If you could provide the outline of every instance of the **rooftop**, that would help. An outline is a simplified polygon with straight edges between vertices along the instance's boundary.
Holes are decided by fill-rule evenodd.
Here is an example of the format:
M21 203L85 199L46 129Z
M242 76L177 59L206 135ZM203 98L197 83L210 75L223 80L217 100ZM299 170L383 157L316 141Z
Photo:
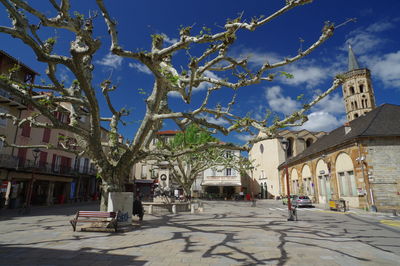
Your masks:
M348 142L353 141L358 138L367 137L389 137L400 136L400 105L384 104L362 116L347 123L346 124L352 129L346 134L344 125L332 131L328 134L322 137L298 155L287 160L287 163L290 164L312 155L314 154L318 154L335 146Z

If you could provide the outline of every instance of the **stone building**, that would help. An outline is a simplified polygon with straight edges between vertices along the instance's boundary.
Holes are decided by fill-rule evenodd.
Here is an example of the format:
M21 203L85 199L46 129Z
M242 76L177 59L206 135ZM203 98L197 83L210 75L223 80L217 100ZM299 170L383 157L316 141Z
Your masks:
M296 193L304 193L304 190L299 192L298 187L309 188L314 201L328 204L329 200L344 199L350 207L374 209L381 211L400 210L400 106L387 104L376 107L370 72L367 68L360 68L351 47L349 47L349 67L347 72L343 74L345 81L342 88L348 122L322 137L301 153L279 166L281 182L281 189L286 195L285 167L288 167L290 189Z
M286 192L285 173L285 167L288 167L291 189L296 194L296 186L306 186L307 179L311 178L312 195L315 202L324 203L331 199L343 199L349 203L350 207L361 208L370 208L374 206L380 211L389 211L395 209L400 210L400 106L388 104L384 104L336 129L319 139L302 153L288 160L286 165L282 163L279 167L282 187L282 191Z

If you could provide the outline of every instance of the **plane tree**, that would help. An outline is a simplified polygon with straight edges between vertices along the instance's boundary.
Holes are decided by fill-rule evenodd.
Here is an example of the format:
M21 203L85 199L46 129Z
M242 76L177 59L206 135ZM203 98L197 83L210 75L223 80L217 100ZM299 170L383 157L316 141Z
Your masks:
M191 123L184 131L177 133L172 139L164 139L160 138L156 150L159 154L156 158L159 164L167 165L170 173L170 178L181 186L186 196L191 196L191 187L200 174L208 169L221 170L221 168L232 168L239 172L243 172L252 168L252 164L247 158L235 154L232 150L219 147L218 146L205 149L196 149L210 143L221 144L218 139L212 136L210 132L200 126ZM180 150L193 150L194 148L197 152L180 154ZM175 154L179 154L176 156L170 156Z
M12 75L2 75L0 79L0 87L22 99L50 121L45 123L40 122L37 115L21 118L15 117L10 114L1 113L0 117L10 119L19 126L28 123L33 127L61 129L70 132L76 136L82 153L91 158L97 167L98 173L102 180L102 209L106 207L107 193L111 191L122 191L124 181L129 172L130 166L150 156L152 152L149 148L149 144L166 119L173 121L182 129L193 123L225 135L235 132L261 131L265 133L262 137L255 137L244 145L238 146L230 143L210 142L183 149L173 154L165 150L166 156L177 156L214 147L245 150L255 142L275 136L277 129L289 126L300 125L307 121L307 111L321 99L341 85L342 81L340 75L334 78L331 86L314 99L305 104L301 109L283 118L272 121L257 120L249 116L241 116L234 113L232 107L238 99L234 96L224 105L210 105L210 100L217 91L224 90L236 91L263 82L272 82L279 73L278 69L304 58L331 37L337 26L328 22L322 26L322 31L315 41L292 57L282 58L280 62L273 63L265 62L260 68L249 67L248 58L235 58L228 51L234 43L239 42L238 33L244 31L255 31L291 10L312 2L311 0L287 0L280 9L264 16L256 17L247 20L241 15L234 19L230 19L214 33L205 28L198 32L190 26L179 29L179 38L174 44L166 44L163 35L153 35L149 51L132 48L125 48L119 41L117 23L109 12L103 0L97 0L94 7L101 15L108 30L108 36L111 44L109 48L111 54L144 64L154 77L153 86L145 101L145 111L135 135L129 136L130 142L119 143L119 130L129 112L125 108L117 109L110 94L118 94L118 87L111 78L105 76L101 84L94 82L94 70L93 59L103 44L101 40L93 35L96 13L88 17L73 10L70 0L49 0L53 11L41 10L24 0L0 0L3 7L8 11L10 24L0 26L0 33L21 40L36 56L37 60L47 65L46 75L50 84L41 84L24 82L14 79ZM187 65L179 68L173 64L178 51L185 51L195 48L202 51L196 56L189 56ZM50 34L56 31L73 37L67 50L60 53L56 53L57 39ZM70 104L68 123L60 122L54 115L54 110L61 104ZM179 94L183 102L189 106L184 111L175 109L167 103L170 93ZM194 106L193 95L194 89L207 83L207 91L200 104ZM74 77L74 81L69 84L60 81L58 74L61 68L67 69ZM100 97L104 97L110 116L101 116ZM101 127L106 124L109 134L108 142L101 141ZM87 112L89 126L82 126L80 122L83 109ZM29 148L63 149L47 145L30 145ZM211 116L226 123L217 123L207 118ZM16 145L3 137L6 144L12 146ZM49 93L31 93L40 91L53 92Z

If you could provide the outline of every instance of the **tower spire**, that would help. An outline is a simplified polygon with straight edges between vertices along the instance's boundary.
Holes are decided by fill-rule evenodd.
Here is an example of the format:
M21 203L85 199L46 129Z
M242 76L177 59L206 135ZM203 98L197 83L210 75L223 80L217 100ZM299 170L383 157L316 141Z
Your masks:
M356 69L360 69L360 68L354 53L350 44L349 43L348 50L348 71L351 71Z

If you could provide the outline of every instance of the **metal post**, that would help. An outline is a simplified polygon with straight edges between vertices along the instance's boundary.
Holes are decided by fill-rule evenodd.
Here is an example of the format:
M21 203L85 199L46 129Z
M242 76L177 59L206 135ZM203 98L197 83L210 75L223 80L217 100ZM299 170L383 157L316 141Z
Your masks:
M287 188L288 206L288 212L289 216L287 220L290 221L294 221L295 219L294 214L292 208L291 200L290 195L290 186L288 170L288 166L286 164L285 168L286 178Z

